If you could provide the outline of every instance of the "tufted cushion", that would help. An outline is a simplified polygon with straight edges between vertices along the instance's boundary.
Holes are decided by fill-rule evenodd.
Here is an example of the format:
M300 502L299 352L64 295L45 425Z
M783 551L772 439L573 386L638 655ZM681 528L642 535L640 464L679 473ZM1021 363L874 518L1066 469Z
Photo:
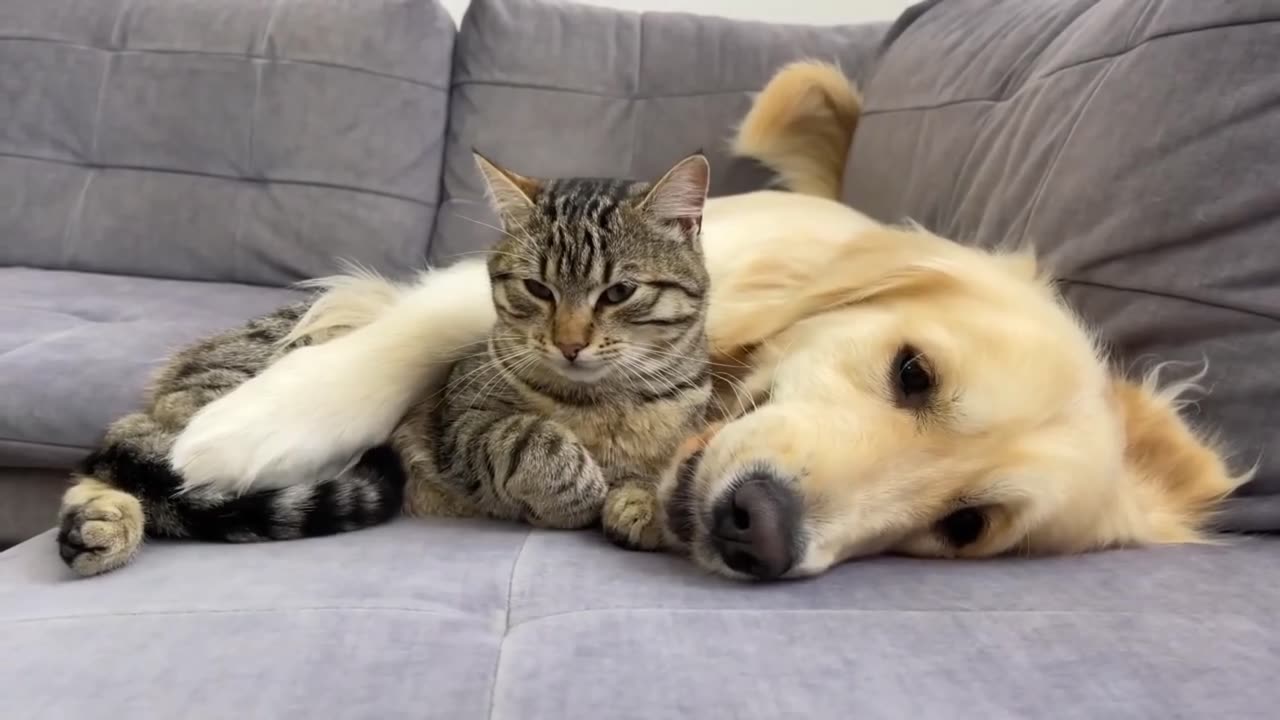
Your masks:
M1066 297L1103 331L1123 369L1150 369L1155 358L1181 362L1169 373L1188 375L1208 359L1207 395L1189 409L1204 426L1218 429L1240 470L1260 460L1259 474L1224 519L1230 528L1280 530L1280 385L1273 361L1280 353L1280 22L1280 6L1273 0L1223 2L1099 0L947 0L924 4L901 25L865 89L869 103L849 158L846 187L848 202L882 220L914 219L947 236L991 246L1032 242L1063 282Z
M483 191L470 154L472 146L515 171L536 175L619 175L641 179L655 177L683 156L702 148L712 161L712 194L719 195L760 187L769 177L758 168L727 160L728 132L749 108L750 98L782 63L802 56L836 60L855 76L864 73L885 27L879 24L843 27L782 26L667 13L623 13L589 6L522 0L472 0L458 37L444 180L445 195L431 255L440 261L487 247L496 238L495 219L483 202Z
M447 14L435 0L219 0L5 0L0 11L0 264L276 285L334 271L337 256L389 271L421 266L434 220L454 28Z

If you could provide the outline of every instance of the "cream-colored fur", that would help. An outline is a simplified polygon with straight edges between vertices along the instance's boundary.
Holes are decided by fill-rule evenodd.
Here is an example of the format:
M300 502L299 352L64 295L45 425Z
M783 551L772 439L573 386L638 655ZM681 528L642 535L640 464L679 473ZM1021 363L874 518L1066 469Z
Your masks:
M321 345L297 349L255 378L199 411L175 443L171 459L186 481L186 489L209 485L239 491L286 486L328 476L356 458L359 452L385 440L421 389L439 385L460 350L483 338L494 321L487 271L482 261L472 260L423 275L419 282L401 287L372 276L333 281L333 294L321 302L301 321L299 333L331 334L339 325L357 328Z
M1029 254L997 254L964 247L914 227L888 228L834 201L859 102L849 83L830 66L804 62L787 68L763 91L740 133L736 147L771 164L797 193L766 191L708 201L702 233L713 284L709 330L717 355L721 421L687 446L706 448L692 487L700 518L742 474L766 469L803 499L804 550L789 575L813 575L851 557L883 552L938 556L987 556L1005 553L1072 553L1122 545L1198 541L1216 501L1238 484L1219 454L1186 425L1168 394L1116 376L1090 334L1065 307ZM452 349L483 336L492 320L487 281L477 263L428 274L417 285L397 287L368 278L346 282L307 320L308 328L325 328L331 316L356 329L323 346L308 348L201 412L180 440L174 460L194 485L267 486L297 481L385 437L411 397L439 382ZM893 361L905 345L920 350L937 383L929 409L908 411L893 400ZM960 548L947 545L938 521L960 507L981 507L987 522L982 536ZM733 576L698 527L688 551L704 567ZM670 503L675 472L665 479L661 502Z

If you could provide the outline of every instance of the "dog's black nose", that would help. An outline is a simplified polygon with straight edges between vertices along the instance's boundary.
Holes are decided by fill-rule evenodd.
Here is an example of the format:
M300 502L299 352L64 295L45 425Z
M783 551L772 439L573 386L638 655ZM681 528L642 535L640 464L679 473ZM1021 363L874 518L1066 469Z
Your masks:
M801 503L797 495L780 480L769 475L760 474L751 477L720 499L713 511L712 543L726 564L733 570L765 580L775 579L786 573L795 562L797 538L801 516Z

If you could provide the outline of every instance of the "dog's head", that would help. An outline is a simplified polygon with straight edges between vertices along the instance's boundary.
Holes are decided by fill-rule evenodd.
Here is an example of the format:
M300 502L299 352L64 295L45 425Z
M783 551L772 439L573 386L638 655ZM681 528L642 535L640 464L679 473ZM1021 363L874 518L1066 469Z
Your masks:
M745 366L728 397L751 395L721 424L685 444L663 481L660 492L672 541L685 547L699 565L727 575L768 579L814 575L850 558L885 552L938 557L982 557L1008 553L1069 553L1125 544L1195 541L1214 502L1237 485L1219 455L1179 418L1173 394L1113 376L1094 340L1062 303L1029 256L991 254L957 245L916 228L871 230L841 248L800 248L742 271L720 292L734 301L713 306L711 336L723 353L720 362Z

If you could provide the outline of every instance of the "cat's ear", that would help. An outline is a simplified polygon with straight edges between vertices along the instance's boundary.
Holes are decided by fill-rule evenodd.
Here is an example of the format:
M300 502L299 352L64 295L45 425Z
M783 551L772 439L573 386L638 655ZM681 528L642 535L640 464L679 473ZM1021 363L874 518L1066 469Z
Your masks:
M703 212L709 187L710 173L709 162L700 151L681 160L653 185L642 204L646 212L661 222L676 224L689 241L695 240L700 232Z
M526 217L534 208L534 199L539 193L541 186L538 180L520 175L497 165L473 149L473 157L487 187L490 203L504 223L517 222Z

